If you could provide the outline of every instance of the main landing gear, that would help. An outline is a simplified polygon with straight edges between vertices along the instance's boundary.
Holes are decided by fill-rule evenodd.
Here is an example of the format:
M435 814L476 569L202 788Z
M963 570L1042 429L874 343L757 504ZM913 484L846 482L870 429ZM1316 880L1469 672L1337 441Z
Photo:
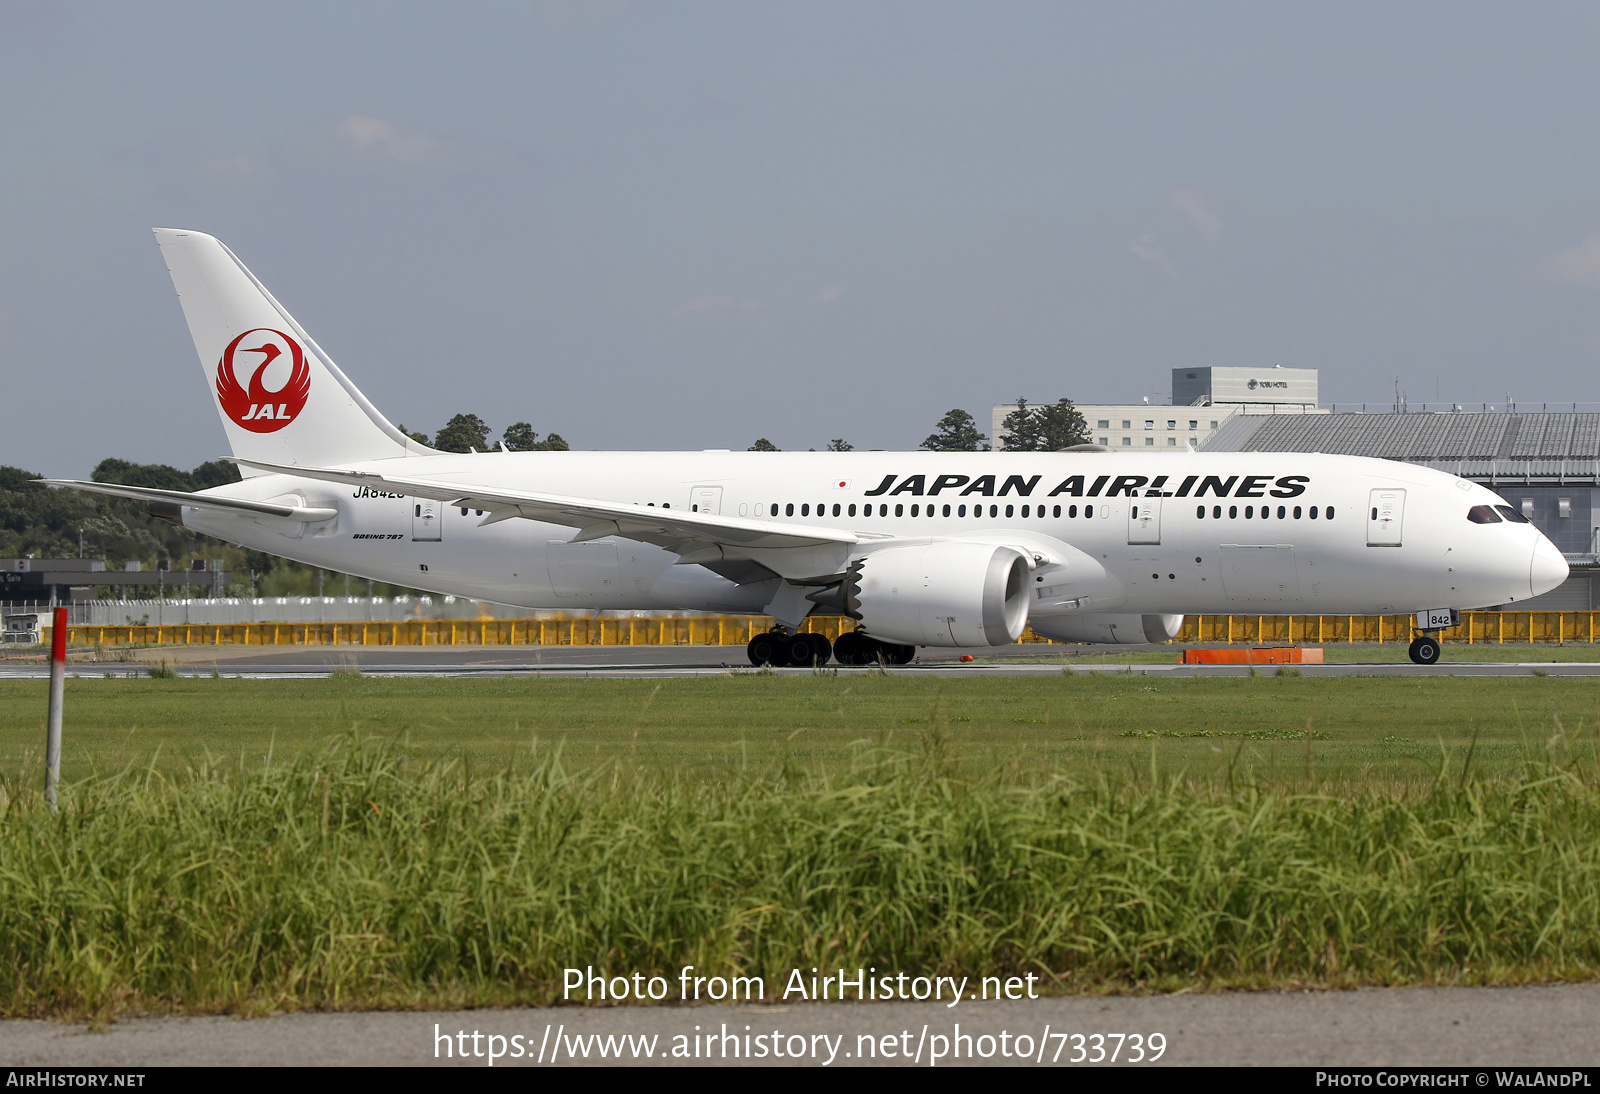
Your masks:
M770 665L776 667L808 667L827 663L833 653L833 646L825 635L809 633L788 633L771 631L756 635L747 645L747 654L752 665Z
M1437 663L1441 655L1442 649L1438 640L1431 635L1425 634L1418 637L1411 642L1408 650L1411 661L1420 665L1432 665Z
M884 642L873 638L860 631L843 633L834 645L834 654L841 665L862 666L882 662L888 665L908 665L915 656L915 646Z
M746 647L751 665L769 665L775 667L808 667L825 664L834 656L842 666L862 666L881 663L889 665L906 665L915 658L915 646L883 642L858 631L843 633L836 643L830 643L825 635L809 633L788 633L780 631L769 631L755 636Z

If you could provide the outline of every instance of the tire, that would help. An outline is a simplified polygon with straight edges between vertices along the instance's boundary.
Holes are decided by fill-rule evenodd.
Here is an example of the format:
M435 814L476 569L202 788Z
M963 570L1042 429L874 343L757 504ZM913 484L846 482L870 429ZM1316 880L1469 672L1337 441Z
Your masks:
M880 643L885 655L885 660L888 664L900 666L910 664L916 655L916 647L911 645L904 645L885 643Z
M766 632L753 637L747 645L747 654L751 664L755 666L782 664L783 660L779 637L770 632Z
M833 644L833 652L840 665L859 666L864 665L875 659L874 655L868 652L874 643L858 632L847 632L840 635L839 639Z
M1423 636L1414 640L1409 647L1409 656L1412 662L1421 665L1432 665L1438 662L1442 653L1442 648L1439 642L1431 636Z
M824 634L802 633L788 637L784 645L787 663L795 667L812 667L818 664L826 664L832 656L832 645Z

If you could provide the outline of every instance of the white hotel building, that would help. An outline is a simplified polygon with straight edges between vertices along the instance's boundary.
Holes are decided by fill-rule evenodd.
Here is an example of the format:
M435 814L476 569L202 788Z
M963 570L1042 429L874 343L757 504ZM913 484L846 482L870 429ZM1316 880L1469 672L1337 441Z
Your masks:
M1113 448L1183 448L1187 445L1200 446L1235 414L1328 414L1318 404L1317 369L1263 368L1239 367L1173 368L1171 404L1076 404L1090 428L1091 442ZM1015 403L994 405L990 435L998 448L1005 417L1017 408Z

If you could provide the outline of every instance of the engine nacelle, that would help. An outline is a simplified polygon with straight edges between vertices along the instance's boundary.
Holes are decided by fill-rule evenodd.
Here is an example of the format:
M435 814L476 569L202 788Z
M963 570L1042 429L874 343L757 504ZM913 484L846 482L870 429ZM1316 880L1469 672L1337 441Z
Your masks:
M1032 625L1035 633L1057 641L1110 644L1132 644L1163 643L1175 637L1182 625L1184 615L1160 614L1142 614L1084 613L1080 614L1034 618Z
M988 543L947 541L909 547L891 548L876 552L850 565L842 592L845 614L860 621L871 636L888 641L921 646L997 646L1017 642L1027 624L1029 560L1017 549Z

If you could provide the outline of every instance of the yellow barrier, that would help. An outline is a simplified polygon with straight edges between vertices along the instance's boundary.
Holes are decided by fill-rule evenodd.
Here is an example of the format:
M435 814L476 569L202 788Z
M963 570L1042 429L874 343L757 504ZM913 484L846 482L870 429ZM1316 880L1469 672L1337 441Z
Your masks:
M420 620L401 622L364 622L74 626L69 628L69 643L88 646L203 645L368 645L401 646L472 645L743 645L773 624L771 617L742 615L677 618L600 619ZM857 624L842 617L812 617L801 629L836 639L843 630L853 630Z
M395 646L475 645L742 645L772 625L772 618L753 614L680 618L445 620L386 622L203 624L151 626L73 626L68 630L71 644L95 646L201 645L372 645ZM1248 644L1407 643L1414 635L1410 615L1346 616L1203 615L1186 617L1175 643ZM1600 611L1572 612L1464 612L1461 625L1439 634L1441 641L1467 643L1595 643ZM819 616L808 619L801 629L834 639L857 624L841 616ZM1048 643L1029 629L1021 641Z

